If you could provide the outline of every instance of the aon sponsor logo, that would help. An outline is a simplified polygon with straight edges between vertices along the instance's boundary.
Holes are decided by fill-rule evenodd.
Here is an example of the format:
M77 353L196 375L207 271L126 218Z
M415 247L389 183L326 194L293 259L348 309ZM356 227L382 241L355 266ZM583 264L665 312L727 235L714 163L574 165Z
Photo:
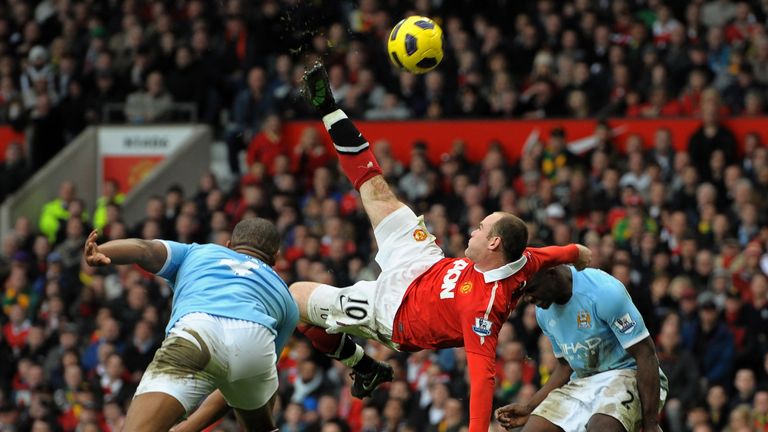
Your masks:
M443 279L442 285L441 286L440 299L450 299L454 298L454 290L462 272L467 266L469 262L462 260L458 260L454 262L453 267L449 269Z

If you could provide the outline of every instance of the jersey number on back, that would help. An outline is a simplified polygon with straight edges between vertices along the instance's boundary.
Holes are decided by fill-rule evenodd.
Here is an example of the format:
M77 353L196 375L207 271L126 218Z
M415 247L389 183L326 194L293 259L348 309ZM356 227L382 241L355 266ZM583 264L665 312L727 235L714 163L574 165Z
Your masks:
M240 261L232 259L223 259L218 263L227 266L232 270L235 275L240 276L248 276L252 271L257 270L260 266L256 263L250 260Z

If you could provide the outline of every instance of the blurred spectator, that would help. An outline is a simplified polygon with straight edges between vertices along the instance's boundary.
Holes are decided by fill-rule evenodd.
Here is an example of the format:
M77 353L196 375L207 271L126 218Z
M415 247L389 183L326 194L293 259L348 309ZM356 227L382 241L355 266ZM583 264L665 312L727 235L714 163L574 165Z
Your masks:
M684 414L698 402L699 375L695 360L689 351L681 346L680 326L676 315L669 315L662 325L658 338L657 348L660 366L669 379L669 390L664 410L669 419L667 420L672 431L684 431Z
M541 169L542 173L551 179L556 177L558 169L565 166L572 166L576 160L574 156L566 147L566 140L564 128L557 127L550 130L550 136L541 159Z
M41 232L46 235L51 243L55 243L56 239L61 223L69 219L70 214L68 209L71 203L76 197L76 192L74 184L66 180L59 186L58 197L44 205L40 213L39 228Z
M261 126L272 105L272 99L266 92L266 78L264 69L256 66L247 73L247 87L239 92L236 97L232 109L232 122L227 128L225 135L225 140L228 146L230 168L233 174L240 174L239 153L256 134Z
M735 391L730 401L731 411L742 405L752 406L756 388L756 379L754 373L751 369L739 369L736 373L734 381L734 387Z
M6 148L5 157L0 166L0 202L20 188L31 175L31 171L28 165L28 161L24 157L21 144L17 143L10 143Z
M125 195L120 190L120 186L117 180L109 179L103 183L102 195L97 200L93 215L93 227L100 230L109 222L108 214L108 207L110 204L121 205L125 199Z
M728 401L726 390L722 385L714 385L709 388L706 397L707 413L709 416L709 422L715 430L722 430L728 423L728 414L729 410L727 405Z
M118 85L115 80L115 73L109 70L100 70L95 73L94 84L87 94L85 101L85 117L87 123L98 123L109 120L103 117L103 112L108 104L115 104L124 102L124 95L123 91Z
M247 166L251 166L253 163L258 162L268 168L268 173L271 177L275 175L275 160L282 155L287 155L288 151L288 147L282 138L282 126L280 118L277 114L270 114L265 117L260 130L253 138L250 142L247 149L246 160Z
M175 56L175 63L174 67L167 75L168 90L174 102L181 102L193 104L197 111L198 119L205 111L208 94L206 88L204 71L199 63L193 58L193 54L191 48L187 46L181 46L176 49Z
M710 301L706 301L701 305L697 321L684 330L683 339L684 346L692 352L698 361L699 368L707 385L719 384L727 386L729 371L733 364L734 346L733 338L725 324L720 321L715 304Z
M55 88L54 79L54 69L49 63L49 53L43 46L37 45L32 48L29 53L29 64L22 74L20 79L22 96L25 108L30 109L35 108L39 103L38 97L46 94L51 104L55 104L58 98Z
M165 89L163 75L159 72L152 72L147 76L145 90L135 92L130 94L126 100L125 113L128 121L132 123L153 123L168 120L172 113L173 98Z
M64 127L61 116L56 106L47 94L41 94L36 97L36 103L34 108L30 111L31 135L29 142L29 149L32 168L36 170L40 169L60 151L65 145Z
M732 164L736 159L736 141L732 132L722 125L719 115L719 104L714 101L706 101L701 104L702 126L694 132L689 141L688 148L692 163L703 180L708 180L711 176L709 162L711 155L716 149L720 150L724 153L726 164Z

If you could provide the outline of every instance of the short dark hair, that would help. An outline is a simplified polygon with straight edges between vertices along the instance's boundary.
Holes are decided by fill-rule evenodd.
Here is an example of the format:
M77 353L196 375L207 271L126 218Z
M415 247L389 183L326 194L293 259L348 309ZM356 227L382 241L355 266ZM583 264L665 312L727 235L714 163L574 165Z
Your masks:
M497 236L501 238L502 248L506 261L511 262L515 261L521 257L527 245L528 239L528 228L524 221L515 215L508 213L500 213L503 215L493 226L490 231L489 236Z
M276 227L273 223L265 219L256 217L258 218L249 218L241 220L235 227L232 233L230 247L234 249L240 247L244 249L248 249L260 256L257 257L271 266L275 264L275 257L279 249L281 239Z
M558 287L567 280L566 275L570 270L567 266L563 265L547 268L540 270L528 279L526 285L526 289L534 291L540 285L544 285L552 287Z

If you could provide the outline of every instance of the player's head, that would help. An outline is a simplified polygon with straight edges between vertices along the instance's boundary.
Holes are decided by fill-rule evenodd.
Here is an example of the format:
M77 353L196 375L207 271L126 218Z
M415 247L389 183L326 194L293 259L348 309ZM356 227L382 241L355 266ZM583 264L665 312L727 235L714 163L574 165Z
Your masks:
M494 212L486 217L472 233L464 254L476 263L501 258L505 264L518 260L522 255L527 245L528 237L528 231L525 222L513 214L504 212Z
M280 236L275 225L266 219L258 218L247 218L240 221L235 227L232 233L231 239L228 243L228 247L234 250L241 250L249 253L255 256L271 266L274 265L276 256L280 245Z
M538 271L532 278L531 276L523 290L522 299L527 302L547 310L552 303L565 304L571 296L572 290L572 277L570 268L562 265Z

